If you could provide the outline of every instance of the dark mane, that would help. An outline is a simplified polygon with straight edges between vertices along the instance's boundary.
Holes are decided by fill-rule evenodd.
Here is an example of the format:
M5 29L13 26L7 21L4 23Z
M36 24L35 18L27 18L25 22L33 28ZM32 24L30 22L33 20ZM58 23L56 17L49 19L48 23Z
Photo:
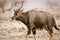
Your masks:
M23 13L22 12L23 16L21 21L25 24L28 25L29 23L29 14L28 13L30 12L25 12L27 13Z

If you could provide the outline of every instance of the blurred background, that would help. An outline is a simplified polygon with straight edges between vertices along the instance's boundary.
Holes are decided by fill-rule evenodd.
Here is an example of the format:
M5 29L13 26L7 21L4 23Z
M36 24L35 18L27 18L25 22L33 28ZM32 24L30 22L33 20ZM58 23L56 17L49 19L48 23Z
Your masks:
M14 9L17 10L21 7L21 1L24 1L22 9L24 9L24 11L33 10L31 9L37 10L41 10L50 11L48 12L52 11L50 12L57 15L54 16L58 15L57 19L58 18L60 17L59 12L60 14L60 0L0 0L0 12L4 10L4 11L8 10L12 10L13 12ZM16 4L15 6L15 2L19 2Z
M25 1L24 4L23 8L27 10L30 10L34 8L42 9L46 9L50 8L59 9L60 7L60 0L24 0L23 1ZM7 9L11 8L12 4L17 1L19 2L18 5L21 3L18 1L22 1L22 0L5 0L7 1L4 7L6 9ZM2 0L2 1L3 1L4 0Z

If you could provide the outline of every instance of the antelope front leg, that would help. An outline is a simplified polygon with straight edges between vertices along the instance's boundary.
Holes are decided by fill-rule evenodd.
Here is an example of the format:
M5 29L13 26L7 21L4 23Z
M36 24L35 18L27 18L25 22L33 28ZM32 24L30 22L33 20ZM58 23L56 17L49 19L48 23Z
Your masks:
M36 35L34 35L34 40L36 40Z
M53 33L51 33L50 36L50 40L54 40Z
M28 31L26 35L26 40L27 40L28 36L29 34L30 36L31 30L29 28Z
M26 40L27 40L28 36L28 34L26 34Z
M34 38L34 40L36 40L36 30L35 26L32 30Z

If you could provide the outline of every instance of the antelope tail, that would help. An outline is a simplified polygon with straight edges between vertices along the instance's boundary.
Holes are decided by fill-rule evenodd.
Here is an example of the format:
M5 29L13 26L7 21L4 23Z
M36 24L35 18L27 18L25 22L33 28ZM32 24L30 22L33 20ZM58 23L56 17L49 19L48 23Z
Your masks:
M60 29L56 27L58 26L56 25L54 25L54 28L59 31L60 31Z

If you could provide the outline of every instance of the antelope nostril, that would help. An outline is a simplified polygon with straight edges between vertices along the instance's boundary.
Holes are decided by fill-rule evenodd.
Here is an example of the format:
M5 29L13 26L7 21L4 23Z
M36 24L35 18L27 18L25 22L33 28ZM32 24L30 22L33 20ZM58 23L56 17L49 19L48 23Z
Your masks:
M16 18L16 20L19 20L19 18Z

